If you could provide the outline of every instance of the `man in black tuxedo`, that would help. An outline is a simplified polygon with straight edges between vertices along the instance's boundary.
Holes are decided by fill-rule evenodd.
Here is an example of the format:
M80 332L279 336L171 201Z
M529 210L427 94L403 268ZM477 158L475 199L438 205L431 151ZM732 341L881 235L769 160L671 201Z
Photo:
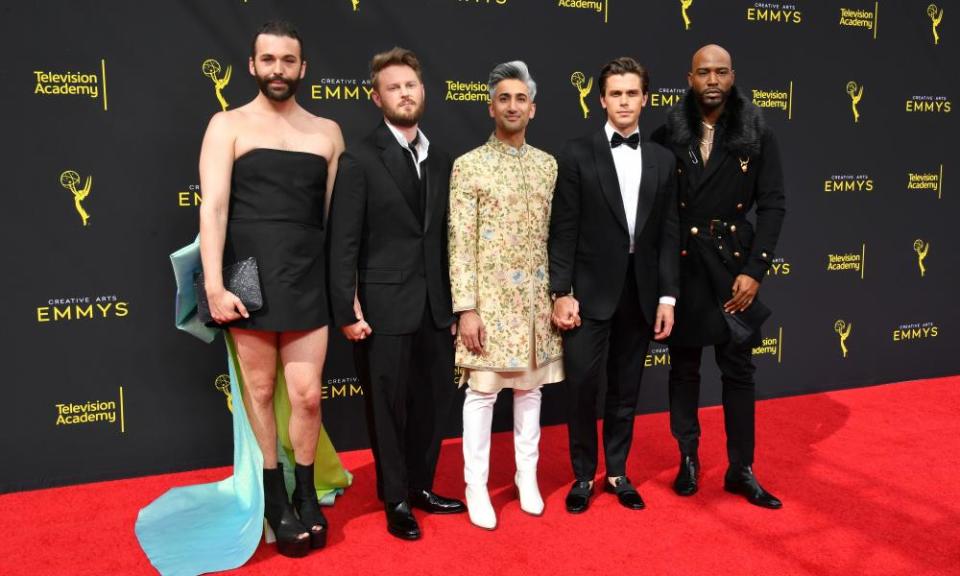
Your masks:
M720 370L729 466L724 483L725 490L744 495L753 505L780 509L781 502L761 487L753 473L755 426L754 422L755 382L751 347L760 344L759 326L770 311L756 301L760 283L771 264L785 213L785 199L782 168L776 138L764 122L760 109L737 91L730 53L719 46L708 45L695 52L688 78L690 89L684 99L669 112L666 124L655 132L652 138L670 148L678 159L681 233L681 290L674 333L670 340L671 369L669 380L671 430L679 445L681 462L673 488L681 497L696 494L700 465L697 453L700 433L698 418L701 358L704 346L713 346L715 359ZM756 228L745 217L755 207Z
M374 103L383 110L384 120L368 137L342 154L332 200L330 222L330 293L334 322L354 345L355 364L367 404L367 420L376 464L378 495L385 503L388 531L399 538L413 540L421 536L411 506L435 513L465 512L464 503L431 492L443 431L454 397L454 323L449 282L447 251L447 214L451 160L418 129L425 97L419 62L410 50L396 48L374 56L371 65Z
M595 407L598 391L606 372L606 400L603 412L603 440L606 465L605 491L616 493L620 503L631 510L645 507L641 497L626 475L626 462L632 440L634 420L645 356L651 335L659 341L670 335L677 295L678 239L675 162L672 153L656 144L640 141L638 124L642 106L646 103L649 80L646 70L633 59L624 56L604 65L599 78L601 102L608 116L603 130L567 143L559 159L559 175L552 206L549 251L550 290L554 299L553 322L564 331L564 366L570 395L569 440L575 481L566 498L566 509L573 514L587 510L597 469L598 456Z

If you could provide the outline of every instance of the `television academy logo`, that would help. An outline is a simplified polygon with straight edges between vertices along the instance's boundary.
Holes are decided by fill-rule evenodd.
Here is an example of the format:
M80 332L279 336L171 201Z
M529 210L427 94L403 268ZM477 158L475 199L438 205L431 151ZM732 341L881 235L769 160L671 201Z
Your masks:
M583 118L588 119L590 110L585 100L592 90L593 86L593 77L590 77L589 80L585 77L584 73L580 71L575 71L570 78L570 83L579 91L579 101L581 109L583 113Z
M87 227L89 224L90 215L81 203L90 195L92 187L92 175L88 175L82 188L77 188L82 179L79 174L73 170L67 170L61 173L59 180L62 187L73 194L74 204L76 210L80 216L83 227Z
M778 364L782 363L783 333L783 326L778 328L777 337L767 337L763 338L761 345L757 347L752 348L752 356L758 356L769 355L775 357Z
M603 21L605 25L608 21L609 9L609 4L610 0L556 0L557 7L561 8L576 9L584 11L592 11L603 15ZM479 0L466 0L475 2Z
M209 78L213 84L216 97L221 107L222 111L226 111L230 106L223 94L223 90L230 82L232 71L232 65L228 65L221 78L220 74L222 70L221 63L215 59L210 58L203 61L201 68L203 75Z
M839 26L846 28L858 28L872 32L872 38L876 41L878 29L878 14L879 2L875 2L873 10L861 8L853 8L841 7L840 11Z
M124 394L122 385L119 389L119 400L95 400L82 403L64 402L55 404L56 414L55 426L70 426L105 422L113 425L119 420L121 434L125 433Z
M358 12L359 10L360 4L360 0L351 0L352 8L354 12Z
M860 115L857 106L863 97L864 87L855 81L849 81L846 86L846 92L851 100L851 107L855 123L858 123Z
M926 12L931 21L932 27L932 33L935 45L939 45L940 36L938 32L938 28L943 18L943 9L938 7L936 4L930 4L927 8Z
M772 89L766 90L756 89L752 89L752 101L757 107L768 109L775 109L785 112L788 120L792 120L793 88L793 82L791 79L786 90L780 89Z
M846 342L850 336L852 331L852 322L848 323L844 319L839 319L835 322L834 329L835 333L839 336L839 342L843 358L846 359L849 351Z
M106 60L100 59L101 67L99 76L94 72L59 72L47 70L33 70L35 78L34 94L49 96L86 96L93 100L98 100L102 98L103 111L108 111L108 102L106 72Z
M860 253L851 252L843 253L831 253L827 255L827 263L826 270L829 272L839 272L850 271L859 272L861 280L865 277L865 260L866 244L863 242Z
M937 200L942 199L943 187L943 165L940 163L938 172L917 172L919 173L908 172L907 190L931 190L937 193Z
M926 271L926 267L924 262L928 255L930 247L930 243L920 239L916 239L913 244L914 251L917 255L918 261L918 265L920 272L921 278L925 276Z

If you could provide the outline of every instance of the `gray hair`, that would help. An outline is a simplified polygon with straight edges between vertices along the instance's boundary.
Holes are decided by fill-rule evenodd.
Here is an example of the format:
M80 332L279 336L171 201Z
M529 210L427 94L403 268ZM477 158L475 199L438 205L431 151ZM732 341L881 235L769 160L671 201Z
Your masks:
M525 83L528 88L530 99L534 101L536 94L536 83L530 74L528 67L525 62L519 60L498 64L491 72L489 77L488 84L489 96L493 99L496 87L502 80L511 79L519 80Z

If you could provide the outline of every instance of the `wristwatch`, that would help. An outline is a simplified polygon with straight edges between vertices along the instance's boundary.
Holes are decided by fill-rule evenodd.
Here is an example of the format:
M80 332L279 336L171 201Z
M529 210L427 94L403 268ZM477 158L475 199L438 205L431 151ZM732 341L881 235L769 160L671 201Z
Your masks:
M554 291L550 293L551 300L555 303L557 299L570 295L570 291Z

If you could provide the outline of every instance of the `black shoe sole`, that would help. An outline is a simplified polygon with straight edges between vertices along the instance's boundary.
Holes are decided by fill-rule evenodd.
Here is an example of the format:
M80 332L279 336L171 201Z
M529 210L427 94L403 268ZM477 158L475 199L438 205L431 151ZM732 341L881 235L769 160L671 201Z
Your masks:
M397 530L391 529L389 526L387 529L390 534L400 539L410 541L417 540L421 538L421 533L418 532L414 534L408 532L404 532Z
M769 505L756 501L736 487L732 487L724 483L724 490L729 493L738 495L743 497L751 504L762 508L774 510L781 509L782 507L782 502L777 505Z

